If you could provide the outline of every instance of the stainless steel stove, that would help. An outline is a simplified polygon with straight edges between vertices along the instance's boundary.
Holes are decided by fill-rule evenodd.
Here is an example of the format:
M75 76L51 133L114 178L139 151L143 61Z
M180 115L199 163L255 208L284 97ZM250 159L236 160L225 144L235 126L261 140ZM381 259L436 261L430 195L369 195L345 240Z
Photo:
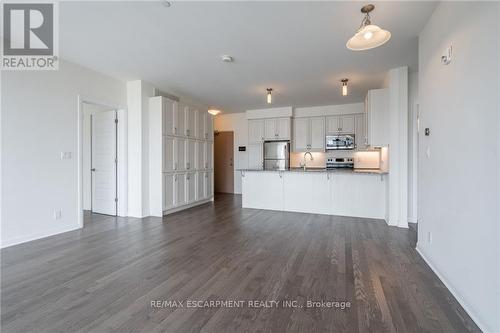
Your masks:
M334 158L327 158L326 164L326 168L328 169L343 168L353 168L354 166L354 162L352 157L344 157L338 158L332 157Z

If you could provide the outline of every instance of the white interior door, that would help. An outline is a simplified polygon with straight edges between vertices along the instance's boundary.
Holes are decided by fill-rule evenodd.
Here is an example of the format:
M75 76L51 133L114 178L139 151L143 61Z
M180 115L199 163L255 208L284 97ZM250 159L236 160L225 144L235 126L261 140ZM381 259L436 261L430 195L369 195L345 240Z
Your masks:
M99 112L92 115L92 197L92 211L96 213L111 215L117 215L117 204L116 200L117 196L117 136L116 111L111 111Z

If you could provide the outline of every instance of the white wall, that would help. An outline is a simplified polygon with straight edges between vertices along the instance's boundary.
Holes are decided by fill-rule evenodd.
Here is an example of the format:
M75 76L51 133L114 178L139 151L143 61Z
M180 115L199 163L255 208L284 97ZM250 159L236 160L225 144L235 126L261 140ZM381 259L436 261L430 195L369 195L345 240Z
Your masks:
M233 131L234 133L234 192L241 195L241 172L237 169L244 169L248 167L247 152L241 152L237 150L239 146L248 146L248 130L246 114L244 113L234 113L230 114L221 114L216 116L214 120L214 129L217 131Z
M417 223L418 210L417 212L418 186L418 134L417 130L418 102L418 72L409 72L408 86L408 222Z
M500 294L499 179L499 131L499 78L500 74L499 25L500 4L493 2L441 2L421 33L419 41L419 87L420 119L418 193L419 206L418 250L484 332L500 332ZM453 61L448 65L442 65L440 59L443 51L449 44L453 44ZM430 128L430 136L424 136L422 132L425 127ZM426 156L427 147L430 151L430 157ZM432 241L427 237L432 233Z
M68 62L61 61L59 71L7 71L2 73L1 82L1 105L2 177L1 247L7 246L79 228L78 219L78 95L83 95L115 105L126 105L126 86L123 82ZM64 151L72 153L72 159L62 161L59 154ZM54 209L62 209L62 218L57 220L53 217Z

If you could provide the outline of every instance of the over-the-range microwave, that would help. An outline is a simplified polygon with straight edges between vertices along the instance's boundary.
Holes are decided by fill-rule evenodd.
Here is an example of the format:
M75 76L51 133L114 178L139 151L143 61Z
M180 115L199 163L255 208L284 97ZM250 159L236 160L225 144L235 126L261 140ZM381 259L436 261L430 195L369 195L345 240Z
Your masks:
M326 141L325 146L326 150L350 150L355 149L355 135L353 134L344 134L340 135L327 135L326 137Z

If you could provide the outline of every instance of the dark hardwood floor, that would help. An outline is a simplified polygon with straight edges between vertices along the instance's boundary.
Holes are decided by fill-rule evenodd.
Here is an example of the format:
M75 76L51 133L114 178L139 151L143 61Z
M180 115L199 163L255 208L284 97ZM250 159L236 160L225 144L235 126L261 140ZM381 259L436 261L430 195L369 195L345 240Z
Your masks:
M87 214L87 223L83 229L1 250L1 332L302 332L476 332L480 331L445 287L414 250L415 235L413 231L389 227L382 221L320 215L242 209L240 196L217 195L215 202L190 209L164 218L118 218ZM228 308L229 304L220 304L216 307L186 307L188 301L236 301L242 301L243 306ZM308 307L308 301L339 301L322 307ZM250 301L297 301L288 306L251 302ZM185 301L182 307L166 301ZM151 301L161 301L155 307Z

